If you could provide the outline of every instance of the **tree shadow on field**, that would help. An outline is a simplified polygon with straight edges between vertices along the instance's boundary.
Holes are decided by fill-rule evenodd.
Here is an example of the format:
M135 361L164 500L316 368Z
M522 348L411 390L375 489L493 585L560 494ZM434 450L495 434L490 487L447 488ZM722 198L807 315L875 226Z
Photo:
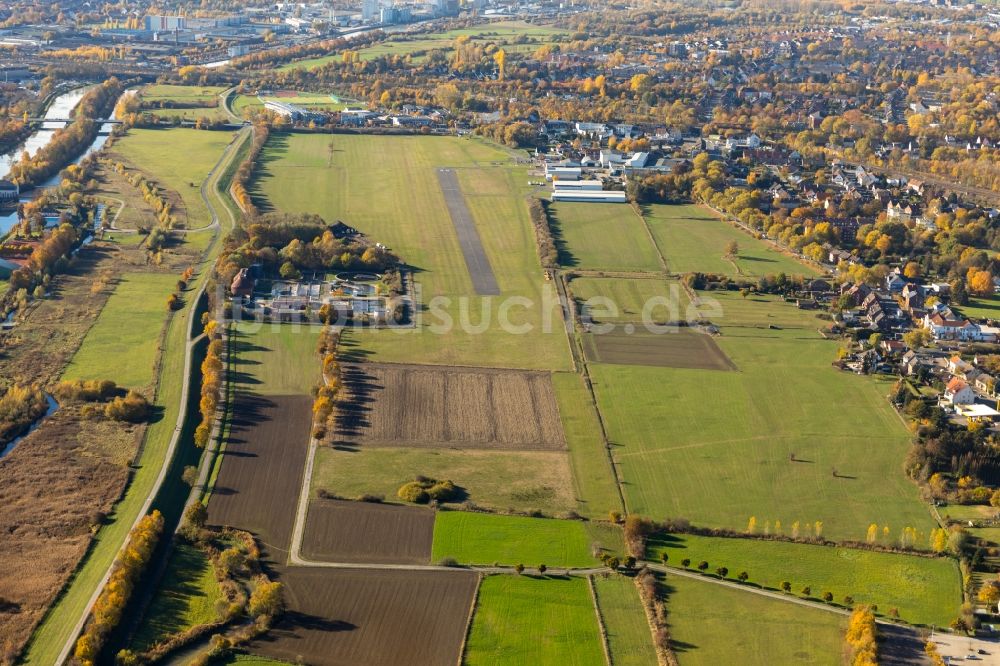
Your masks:
M670 608L670 598L676 592L676 588L669 583L668 579L661 574L656 575L657 582L656 587L657 595L664 603L667 608ZM678 640L672 637L669 640L670 647L675 651L680 653L687 652L697 649L698 645ZM671 628L668 615L667 628Z
M562 223L552 207L547 208L547 217L550 231L557 253L557 261L561 266L569 268L575 267L579 265L579 261L572 253L562 233Z
M372 411L372 404L376 399L375 393L385 388L366 369L364 364L343 366L341 380L344 388L343 397L338 403L338 414L334 445L336 447L356 447L355 441L370 424L369 415Z
M372 351L362 348L358 342L349 341L342 338L338 346L338 350L339 360L343 363L361 363L372 355Z
M289 610L284 613L278 623L267 633L255 639L255 643L259 644L272 643L293 638L302 638L301 632L322 632L327 633L351 631L356 630L358 626L347 621L330 619L293 610Z
M255 162L255 166L248 189L254 204L262 213L275 212L275 208L268 198L259 187L262 180L276 175L271 168L272 164L281 160L288 154L288 135L281 133L273 132L269 135L265 150L262 150Z

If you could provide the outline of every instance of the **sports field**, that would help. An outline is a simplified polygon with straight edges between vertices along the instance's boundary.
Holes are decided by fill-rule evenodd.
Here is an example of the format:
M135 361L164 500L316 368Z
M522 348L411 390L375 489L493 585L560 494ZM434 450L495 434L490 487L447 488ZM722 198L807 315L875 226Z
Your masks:
M187 217L186 226L190 229L198 229L211 225L211 217L200 195L200 186L234 136L230 131L206 131L184 128L158 129L142 129L132 128L126 135L116 140L111 150L112 156L119 155L132 165L141 168L151 179L162 187L177 192L183 201ZM155 172L151 172L151 165L155 165Z
M650 666L657 663L657 657L653 642L651 631L635 582L632 578L611 574L593 576L593 583L601 615L607 632L609 649L615 666Z
M752 277L784 272L789 275L814 275L818 272L811 267L777 251L767 244L721 220L706 208L694 205L655 205L644 207L644 213L651 232L666 260L669 270L674 273L700 272ZM735 240L739 247L738 256L731 260L725 258L727 244Z
M233 111L237 116L244 117L245 112L249 109L260 111L268 101L277 101L295 105L316 111L341 111L347 106L338 96L315 93L309 93L290 91L277 91L269 95L238 95L232 102Z
M121 280L64 372L64 379L111 379L122 387L141 388L151 384L164 324L168 315L166 303L180 276L167 273L125 273ZM122 358L128 358L128 363L123 363Z
M597 270L642 271L662 271L663 267L643 221L629 205L590 203L563 203L552 205L549 209L550 222L560 251L559 261L564 267Z
M527 211L526 168L512 166L509 154L484 142L467 138L423 137L275 135L265 149L255 194L262 205L286 212L316 212L331 221L341 219L394 250L414 270L422 304L417 328L388 331L351 331L344 339L354 354L372 361L554 369L569 368L568 346L553 285L544 280ZM438 180L438 168L454 168L501 292L500 297L477 298Z
M494 666L533 664L558 664L562 666L603 666L605 661L595 612L585 578L537 578L525 576L489 576L482 581L470 633L466 645L465 664L472 666L483 664Z
M522 564L529 568L544 564L550 567L584 567L596 565L596 560L591 555L591 536L582 521L560 520L453 511L439 512L435 522L432 561L439 561L444 558L451 558L462 564L492 564L496 562L509 565Z
M378 495L395 502L398 489L419 475L442 480L450 480L462 489L464 498L481 506L498 510L511 509L525 511L544 509L548 512L563 513L577 508L567 453L558 451L521 451L465 450L445 448L400 448L363 446L355 450L323 446L317 451L312 486L315 493L322 489L337 496L353 499L366 495Z
M961 579L957 563L949 558L935 558L794 543L733 538L717 538L692 535L670 535L651 540L648 546L650 559L659 560L662 553L669 555L668 565L680 567L683 559L690 559L692 568L701 561L708 561L710 572L721 566L728 567L730 579L745 570L751 583L780 591L782 582L790 581L794 595L801 596L802 589L810 586L812 598L820 599L825 592L832 592L835 602L843 605L845 596L852 596L856 602L876 605L883 616L896 607L901 618L909 623L942 626L954 619L961 604ZM789 534L791 526L783 524L782 533ZM924 534L920 544L926 546L928 538Z
M683 666L716 666L720 664L737 664L749 666L771 666L777 664L800 664L827 666L843 663L843 632L847 624L844 616L803 607L696 580L669 575L666 582L668 619L672 648Z
M829 366L837 346L815 334L814 316L789 304L771 301L761 303L761 328L722 325L722 335L714 340L736 366L737 372L595 364L590 369L596 394L623 478L627 503L632 512L653 517L685 517L699 525L744 529L751 514L761 521L824 523L824 535L837 539L864 539L869 523L890 524L894 529L911 526L925 532L931 524L930 515L900 467L909 445L909 435L884 398L888 387L873 380L839 372ZM800 328L764 329L773 320L799 323ZM747 325L751 306L735 296L744 312L735 316Z

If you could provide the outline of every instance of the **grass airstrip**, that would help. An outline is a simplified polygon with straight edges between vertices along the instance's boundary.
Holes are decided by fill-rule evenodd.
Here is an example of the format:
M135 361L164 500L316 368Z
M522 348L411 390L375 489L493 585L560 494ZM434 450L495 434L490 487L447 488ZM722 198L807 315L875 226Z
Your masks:
M528 194L526 168L513 165L509 154L487 143L469 138L286 135L273 138L265 149L255 191L262 206L289 213L317 213L329 221L342 220L392 248L413 269L422 305L419 324L414 328L389 331L352 331L346 341L352 354L374 361L550 369L569 369L569 351L553 284L544 280L524 199ZM502 294L497 297L475 298L470 276L438 180L439 168L454 168Z

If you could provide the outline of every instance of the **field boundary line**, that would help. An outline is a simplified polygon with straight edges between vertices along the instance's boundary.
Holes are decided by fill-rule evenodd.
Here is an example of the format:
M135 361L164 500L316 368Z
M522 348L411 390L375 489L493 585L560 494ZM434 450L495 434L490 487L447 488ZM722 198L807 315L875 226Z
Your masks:
M466 621L465 634L463 641L461 645L457 661L457 666L461 666L464 662L467 647L471 634L474 616L477 608L483 579L484 575L480 574L477 577L477 584L471 602Z
M641 205L634 202L631 202L630 207L634 213L640 220L650 242L656 253L664 274L669 275L670 272L666 260L653 235L644 214L641 209Z
M613 661L609 645L609 639L607 629L600 607L594 582L594 574L586 576L586 578L596 617L601 638L602 648L607 666L613 666Z

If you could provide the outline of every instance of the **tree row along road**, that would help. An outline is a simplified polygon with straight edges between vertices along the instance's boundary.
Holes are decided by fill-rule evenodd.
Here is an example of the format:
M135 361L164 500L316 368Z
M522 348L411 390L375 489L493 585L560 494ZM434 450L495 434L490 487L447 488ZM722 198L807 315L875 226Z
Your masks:
M179 444L180 436L186 415L194 343L195 306L204 293L212 261L218 250L220 240L217 236L206 254L205 266L198 280L198 288L194 298L190 299L186 311L188 318L187 335L185 339L183 381L181 389L180 407L175 426L165 457L162 461L143 461L143 464L160 464L159 473L139 512L134 518L129 533L149 511L165 479ZM221 201L222 194L219 190L219 180L249 134L251 129L247 128L240 132L223 153L202 184L200 193L211 215L212 221L209 227L216 229L219 225L219 213L208 194L209 190L224 208L228 209ZM108 581L114 563L109 567L92 593L83 611L68 635L61 637L36 635L33 641L62 640L62 648L55 663L64 664L73 650L77 638L85 626L93 607ZM118 553L128 544L130 536L119 546ZM231 211L229 217L232 222Z

